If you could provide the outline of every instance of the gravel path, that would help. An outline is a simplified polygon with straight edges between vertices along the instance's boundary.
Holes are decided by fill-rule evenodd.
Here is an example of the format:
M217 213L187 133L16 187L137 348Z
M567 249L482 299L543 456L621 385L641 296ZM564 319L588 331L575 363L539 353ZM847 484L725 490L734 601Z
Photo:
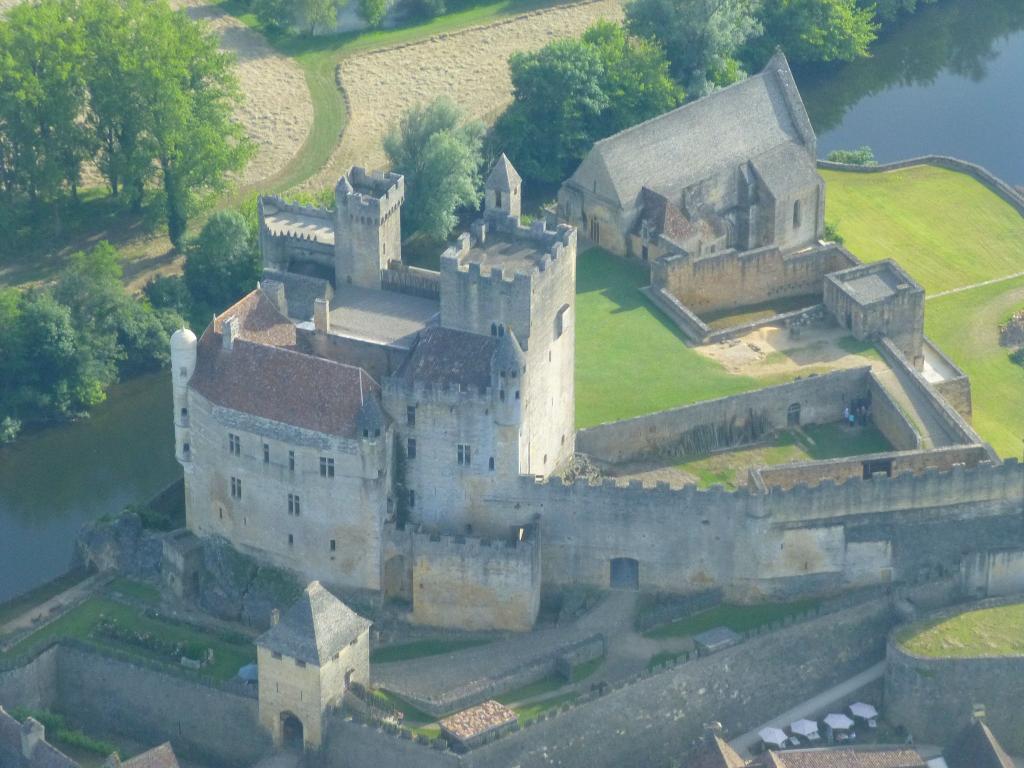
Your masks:
M437 36L420 42L346 59L341 64L341 78L348 96L349 118L341 143L336 149L328 166L306 183L306 187L315 189L330 185L353 164L374 168L383 166L386 162L381 139L407 108L418 102L427 102L442 94L450 96L470 116L491 123L511 100L512 90L507 59L513 52L537 50L554 39L579 35L598 19L621 20L622 0L598 0L589 3L543 10L488 25Z

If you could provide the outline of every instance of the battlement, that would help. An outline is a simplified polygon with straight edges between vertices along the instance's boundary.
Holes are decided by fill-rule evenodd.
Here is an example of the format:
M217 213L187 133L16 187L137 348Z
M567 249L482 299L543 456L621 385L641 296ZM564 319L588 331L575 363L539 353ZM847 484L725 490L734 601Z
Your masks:
M576 229L563 223L554 230L548 230L543 220L534 221L530 227L521 225L515 216L501 218L492 215L486 222L480 221L473 223L473 234L464 233L459 236L456 243L441 253L441 274L463 275L474 281L482 279L504 282L529 283L533 275L546 272L554 265L565 261L567 255L574 257L576 249Z
M421 526L412 534L413 550L417 555L437 556L480 557L500 557L504 559L531 562L536 554L536 538L530 526L524 527L524 531L530 532L519 542L510 537L506 539L467 536L432 532Z
M425 401L455 406L470 403L474 403L486 406L491 406L493 392L491 387L470 387L463 389L452 386L432 385L418 381L411 385L405 383L402 379L395 377L385 378L381 388L386 395L396 395L420 401Z
M378 219L389 216L403 203L405 194L404 177L397 173L370 172L356 165L338 181L335 191L339 209L346 208L351 216L372 216Z

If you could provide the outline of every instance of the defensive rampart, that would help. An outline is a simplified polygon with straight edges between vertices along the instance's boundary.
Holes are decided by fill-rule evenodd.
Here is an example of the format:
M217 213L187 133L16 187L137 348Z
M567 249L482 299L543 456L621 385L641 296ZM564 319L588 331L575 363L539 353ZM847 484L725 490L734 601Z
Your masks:
M902 632L897 631L888 644L885 683L885 716L890 723L905 725L919 742L940 743L952 733L969 724L974 704L984 705L988 723L1010 753L1024 752L1024 710L1021 706L1021 681L1024 677L1024 655L947 658L927 657L909 652L900 642ZM992 600L969 606L970 611L1024 600L1024 595L1014 597ZM941 611L929 617L925 621L937 621L964 611L960 608Z
M598 461L615 464L653 456L680 458L691 455L699 455L756 442L765 438L775 431L796 424L816 424L840 420L844 409L853 399L866 397L870 386L868 367L833 372L751 392L704 402L581 430L577 434L577 449Z

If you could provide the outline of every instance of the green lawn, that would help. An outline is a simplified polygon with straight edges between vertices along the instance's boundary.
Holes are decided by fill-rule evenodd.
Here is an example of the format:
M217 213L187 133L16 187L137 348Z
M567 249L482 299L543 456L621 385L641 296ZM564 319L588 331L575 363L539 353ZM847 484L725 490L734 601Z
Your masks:
M155 586L126 578L115 578L107 588L107 591L138 602L145 605L157 605L160 600L160 592Z
M960 173L930 166L916 166L898 171L866 174L837 171L821 171L827 186L826 218L836 225L850 251L865 262L889 258L896 259L930 294L1023 271L1024 220L1012 207L971 177Z
M1002 457L1021 456L1024 433L1024 368L1009 361L1010 350L998 344L998 325L1006 320L1013 311L1024 308L1024 277L937 298L926 303L926 332L947 355L968 374L972 387L973 425L978 432Z
M686 346L684 338L671 322L639 292L638 288L649 283L648 271L640 264L628 262L596 248L579 255L577 272L576 389L576 424L581 428L756 389L780 381L732 375L720 365Z
M564 704L573 702L579 698L580 694L576 692L572 692L548 698L520 707L513 708L518 717L520 724L527 720L533 719L542 713L559 707Z
M425 640L375 649L371 653L371 663L387 663L438 655L446 654L490 643L489 639L475 638L469 639L439 639Z
M787 617L801 614L816 607L821 601L810 599L784 603L771 603L751 605L739 605L723 604L671 623L643 632L646 637L653 638L688 637L719 626L725 626L739 633L745 632L783 619ZM667 660L668 656L661 660Z
M0 625L16 618L27 611L36 607L81 582L89 576L88 571L77 569L61 576L9 601L0 604Z
M748 447L698 458L679 464L678 468L696 477L698 485L704 488L720 483L732 491L746 483L746 472L748 468L812 460L824 460L891 450L891 445L875 427L862 427L851 430L839 424L806 425L800 432L785 431L779 434L773 443Z
M255 646L250 642L242 642L217 635L195 627L187 626L147 616L137 609L105 598L94 597L84 602L60 618L19 642L0 658L13 656L54 638L73 638L101 647L107 647L126 653L155 661L167 663L166 657L136 646L93 635L93 630L103 618L116 620L120 624L152 635L166 641L199 644L214 650L214 662L198 674L220 680L232 679L242 666L256 661Z
M897 639L906 650L917 655L932 657L995 656L1024 655L1024 604L1015 604L967 612L945 619L914 625L900 632Z

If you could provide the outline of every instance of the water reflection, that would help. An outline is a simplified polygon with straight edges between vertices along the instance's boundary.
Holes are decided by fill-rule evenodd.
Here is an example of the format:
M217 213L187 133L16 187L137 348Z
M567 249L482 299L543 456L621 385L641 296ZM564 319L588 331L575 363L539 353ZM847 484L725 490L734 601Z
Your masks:
M818 136L820 153L869 144L882 162L925 153L951 154L981 163L1013 183L1024 184L1024 155L1019 147L1020 127L1024 122L1024 3L1019 0L946 0L907 17L874 45L871 59L795 73Z
M0 602L61 574L71 561L73 537L82 523L148 498L181 474L174 459L171 392L167 373L141 377L111 388L106 402L88 419L24 435L11 446L0 447Z

